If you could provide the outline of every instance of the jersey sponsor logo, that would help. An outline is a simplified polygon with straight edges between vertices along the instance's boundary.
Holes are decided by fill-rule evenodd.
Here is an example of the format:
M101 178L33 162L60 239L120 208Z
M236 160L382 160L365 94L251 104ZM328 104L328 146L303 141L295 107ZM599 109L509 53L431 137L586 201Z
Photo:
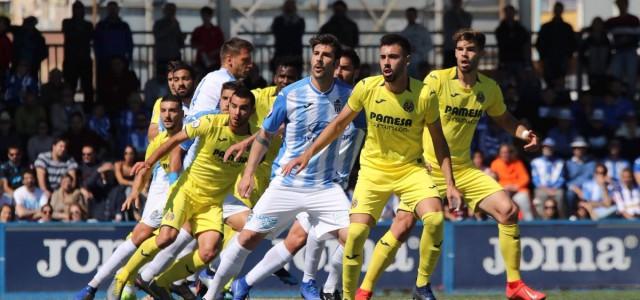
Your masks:
M221 161L225 158L224 157L226 151L224 150L218 149L214 149L213 154L215 156ZM230 160L232 161L227 161L227 163L237 163L242 164L247 162L249 158L245 157L241 157L236 160L238 161Z
M370 112L369 116L369 120L376 123L372 123L374 127L382 129L395 131L404 132L408 131L411 126L413 121L410 119L401 118L380 114L374 112Z
M410 113L414 111L415 108L414 103L408 100L403 104L403 108L406 112Z
M323 121L319 121L309 124L307 127L307 132L303 137L305 141L313 142L329 124L329 122Z
M454 115L452 116L466 117L477 118L481 117L484 111L481 109L472 109L461 107L455 107L448 105L447 105L445 109L445 114Z
M379 99L375 100L375 103L380 104L386 101L385 99Z

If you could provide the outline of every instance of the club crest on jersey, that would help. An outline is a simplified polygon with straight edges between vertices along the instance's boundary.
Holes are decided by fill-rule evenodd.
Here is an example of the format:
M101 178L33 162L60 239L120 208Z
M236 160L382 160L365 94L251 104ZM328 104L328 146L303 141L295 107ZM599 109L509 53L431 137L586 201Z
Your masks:
M334 104L335 112L338 113L342 110L343 106L340 100L341 99L336 99L334 102Z
M410 113L414 111L415 108L413 102L407 101L406 101L403 106L403 108L405 111Z
M357 198L356 200L355 197L352 201L351 206L351 208L356 208L358 204Z
M480 103L483 103L485 101L485 97L483 93L481 92L479 92L476 96L476 101Z
M175 217L174 213L172 211L168 211L164 216L164 219L168 221L173 221Z

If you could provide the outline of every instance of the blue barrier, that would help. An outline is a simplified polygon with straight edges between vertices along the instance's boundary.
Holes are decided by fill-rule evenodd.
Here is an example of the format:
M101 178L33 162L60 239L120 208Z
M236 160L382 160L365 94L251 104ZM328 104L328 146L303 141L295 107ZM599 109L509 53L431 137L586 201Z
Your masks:
M639 243L640 223L618 220L602 222L530 222L521 225L522 261L523 278L538 288L545 289L564 289L610 287L640 287L640 250ZM80 288L90 280L101 263L106 260L130 230L133 224L111 223L55 224L38 224L16 223L12 224L0 224L0 299L12 298L27 293L49 292L53 295L65 295ZM505 275L497 238L497 229L494 222L461 222L445 224L445 238L441 262L432 278L434 286L442 286L447 293L468 290L498 290L504 288ZM414 285L421 227L416 225L408 240L398 252L395 262L389 267L377 286L378 290L408 290ZM376 241L388 230L388 224L376 226L365 244L364 272ZM293 289L278 282L273 276L255 288L267 293L282 293ZM242 272L246 272L261 259L273 242L263 243L249 258ZM288 267L293 274L301 279L304 260L301 250ZM337 245L337 241L327 241L319 266L324 270L327 259ZM318 281L323 282L326 275L321 271Z

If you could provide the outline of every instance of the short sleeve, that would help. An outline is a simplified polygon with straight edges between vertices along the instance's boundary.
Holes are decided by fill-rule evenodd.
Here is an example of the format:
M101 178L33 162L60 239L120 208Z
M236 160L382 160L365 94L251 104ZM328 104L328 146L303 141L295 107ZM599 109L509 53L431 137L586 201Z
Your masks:
M200 136L204 136L208 131L212 124L212 115L204 115L185 125L184 129L189 139L193 139Z
M363 108L363 100L365 96L366 91L365 84L365 79L364 79L357 83L352 92L351 95L348 100L347 104L352 111L357 112L361 111Z
M490 101L491 101L489 105L486 110L487 114L490 116L494 117L502 115L506 111L506 107L501 90L495 83L491 95L492 95L489 100Z
M286 95L281 91L277 96L275 102L271 111L266 117L261 127L266 131L270 133L275 133L286 120L287 118L286 99Z
M38 190L40 196L39 203L39 207L43 207L44 205L48 203L48 199L46 195L39 189Z
M420 96L420 100L424 102L425 108L425 124L431 124L435 122L439 119L439 102L437 94L435 90L429 85L425 84L421 92Z
M70 157L67 161L67 171L69 171L78 169L78 165L74 158L72 157Z
M152 116L150 122L152 124L157 124L159 123L160 113L160 107L161 99L163 98L158 98L155 102L152 111Z
M39 168L45 168L46 170L46 164L42 156L43 156L43 153L41 153L36 159L34 163L34 167Z

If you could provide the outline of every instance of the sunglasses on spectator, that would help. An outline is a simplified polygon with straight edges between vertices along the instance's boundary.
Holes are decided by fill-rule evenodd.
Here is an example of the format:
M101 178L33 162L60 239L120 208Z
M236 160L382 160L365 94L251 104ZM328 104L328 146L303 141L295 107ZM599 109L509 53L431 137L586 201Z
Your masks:
M545 206L544 209L556 209L556 206Z

